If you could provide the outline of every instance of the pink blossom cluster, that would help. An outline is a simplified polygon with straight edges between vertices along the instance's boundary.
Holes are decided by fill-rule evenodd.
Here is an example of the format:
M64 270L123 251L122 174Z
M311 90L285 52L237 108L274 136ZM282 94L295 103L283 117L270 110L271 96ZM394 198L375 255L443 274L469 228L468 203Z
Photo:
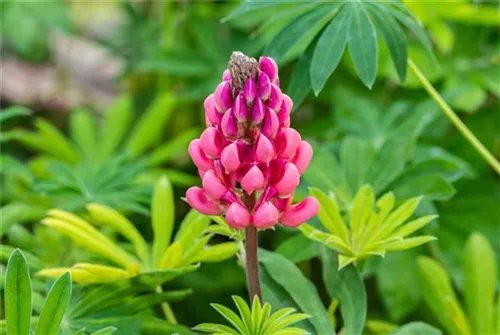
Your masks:
M232 57L245 57L254 62L254 69L250 63L241 65L236 60L223 74L223 80L212 94L204 101L206 129L199 138L192 141L189 147L189 153L199 171L203 187L191 187L186 194L187 202L202 214L209 215L224 215L228 224L237 229L242 229L250 225L260 229L269 228L279 223L289 227L296 227L317 214L319 206L316 198L308 197L293 206L292 201L295 188L299 185L300 177L309 165L313 153L311 145L302 139L300 134L290 126L290 114L293 104L289 96L281 92L279 82L277 65L271 58L261 57L258 62L239 53L234 53Z

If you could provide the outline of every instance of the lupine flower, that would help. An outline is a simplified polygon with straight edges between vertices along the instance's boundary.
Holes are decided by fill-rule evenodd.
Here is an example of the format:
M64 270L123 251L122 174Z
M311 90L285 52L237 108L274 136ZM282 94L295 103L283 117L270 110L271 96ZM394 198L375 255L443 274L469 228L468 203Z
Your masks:
M260 57L259 62L236 51L232 54L228 69L223 73L222 80L213 93L204 100L206 129L197 140L192 141L189 147L189 153L198 169L203 188L192 187L187 191L186 200L194 208L204 215L224 215L228 224L237 229L242 229L250 225L260 229L270 228L279 223L289 227L296 227L317 214L319 207L317 200L312 197L308 197L298 204L292 205L292 197L297 186L312 157L313 152L310 144L303 140L298 132L290 126L290 114L293 104L291 98L281 92L277 65L270 57Z

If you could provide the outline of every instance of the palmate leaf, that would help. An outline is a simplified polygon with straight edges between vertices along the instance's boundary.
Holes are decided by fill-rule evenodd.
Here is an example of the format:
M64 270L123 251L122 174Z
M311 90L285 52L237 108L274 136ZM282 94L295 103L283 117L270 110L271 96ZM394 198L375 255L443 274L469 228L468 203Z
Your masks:
M376 78L378 58L378 46L377 35L381 36L388 48L400 79L404 82L406 75L407 47L406 38L403 27L416 37L432 55L432 46L421 24L403 4L395 0L385 2L355 1L347 1L320 3L306 7L303 2L285 0L273 2L246 0L229 15L224 20L234 20L248 13L264 11L268 14L262 16L266 27L258 30L259 35L265 35L265 31L277 30L268 42L264 53L280 62L300 55L309 47L314 49L313 61L308 64L301 63L295 71L304 71L304 65L310 73L311 86L303 86L302 90L307 90L312 86L316 95L320 92L328 78L333 73L346 49L348 49L356 71L361 80L366 86L371 87ZM297 8L307 9L298 16L292 15L284 20L280 17L285 8L287 12ZM318 34L321 37L312 42Z

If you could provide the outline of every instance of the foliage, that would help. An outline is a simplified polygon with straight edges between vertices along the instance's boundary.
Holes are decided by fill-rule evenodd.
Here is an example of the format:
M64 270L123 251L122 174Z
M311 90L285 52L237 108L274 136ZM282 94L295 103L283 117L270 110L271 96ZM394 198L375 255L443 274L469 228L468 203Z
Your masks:
M212 304L212 307L228 321L229 321L232 327L216 324L207 323L198 325L193 329L200 331L213 334L218 334L222 333L227 334L256 335L264 335L309 334L304 330L289 326L302 320L309 318L309 315L301 313L295 313L294 308L287 308L278 310L272 313L271 306L268 302L262 305L258 297L254 297L251 309L241 297L237 296L231 297L238 309L240 315L238 315L231 310L224 306L219 304Z
M334 194L329 196L317 189L312 189L311 193L320 201L320 210L318 216L322 224L329 232L321 231L308 224L303 224L299 229L309 238L319 242L339 252L339 268L372 255L385 256L386 251L410 249L436 239L432 236L407 237L428 224L436 216L430 215L418 218L408 222L407 221L412 215L420 202L420 198L411 198L395 208L396 199L393 193L384 194L376 203L373 189L369 186L362 186L344 216L349 218L349 226L345 222ZM374 211L375 206L379 211Z
M87 204L87 209L90 219L86 220L68 212L56 209L49 210L47 218L43 219L42 223L69 237L77 244L119 267L90 263L78 263L69 268L52 268L41 270L38 274L44 276L55 277L67 271L71 272L74 281L80 283L93 283L112 282L116 280L133 277L141 273L150 273L157 276L175 277L194 270L198 267L197 262L210 262L223 260L234 255L238 249L238 244L234 241L206 247L213 235L204 233L204 229L209 225L210 219L192 211L186 216L173 240L171 241L174 224L174 203L172 186L166 177L162 177L157 183L151 205L151 224L154 234L152 246L150 248L140 233L130 221L114 209L95 203ZM89 221L99 226L107 226L125 238L133 247L135 255L131 254L93 226Z

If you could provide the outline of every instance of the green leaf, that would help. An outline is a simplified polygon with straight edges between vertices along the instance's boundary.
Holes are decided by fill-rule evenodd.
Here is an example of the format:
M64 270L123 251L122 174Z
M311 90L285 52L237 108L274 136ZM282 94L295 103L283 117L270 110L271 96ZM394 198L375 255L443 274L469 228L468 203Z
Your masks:
M337 4L324 4L316 8L307 12L291 22L270 42L264 52L264 54L275 59L278 63L291 57L301 53L305 50L312 40L333 15L330 9Z
M495 257L495 253L489 242L484 236L479 233L475 232L469 238L465 246L463 262L464 284L464 291L467 313L471 326L472 333L477 334L493 334L494 330L493 325L494 321L494 304L497 281L497 266Z
M71 276L69 272L66 272L55 281L50 290L39 318L36 330L35 335L58 335L60 325L63 318L71 297L71 291L72 287L71 282Z
M93 335L110 335L116 332L118 328L111 326L99 330L92 333L90 334Z
M317 249L315 245L312 241L301 234L297 234L284 241L277 247L276 252L284 256L291 261L295 263L306 261L318 255Z
M227 259L232 257L237 254L240 247L239 243L235 242L225 242L216 245L207 247L202 250L198 253L194 259L195 262L219 262Z
M386 310L392 320L399 322L415 309L419 301L420 297L416 258L416 252L412 250L401 252L388 253L380 264L377 270L376 275L378 287Z
M199 264L194 265L189 265L181 268L173 269L161 270L146 272L142 273L137 276L130 279L132 284L133 285L140 284L144 284L154 288L166 282L174 279L178 277L194 271L199 268Z
M331 297L340 300L340 307L344 323L343 333L353 335L357 335L362 334L366 320L367 306L367 298L363 281L356 267L352 263L339 270L338 257L337 253L333 252L320 245L320 252L323 268L323 277L327 290Z
M438 174L421 174L423 175L411 176L403 176L401 180L396 181L393 190L397 197L400 198L405 199L417 196L425 196L425 200L439 200L443 201L448 200L454 195L456 191L452 184L449 182L442 176Z
M183 131L180 135L174 138L169 140L169 142L159 147L149 155L147 159L150 166L157 166L169 160L178 153L187 151L188 146L191 141L197 137L199 133L199 129L190 129L186 131Z
M401 82L404 82L406 77L407 63L407 41L404 33L395 19L389 15L384 15L384 12L379 11L377 7L372 7L368 2L368 8L372 14L371 16L385 41L389 50L396 69Z
M328 314L321 301L315 288L311 283L294 264L282 256L276 253L267 251L261 249L259 252L259 260L263 274L262 279L263 300L270 303L274 308L279 309L287 307L293 307L303 312L315 317L304 321L296 326L315 334L336 334L329 320Z
M194 240L202 236L203 233L210 223L210 217L201 214L192 208L184 218L180 225L179 229L175 237L175 241L179 241L184 249L186 249L191 246Z
M292 111L294 111L298 108L305 98L309 92L311 88L310 71L310 67L312 58L313 50L314 50L311 46L299 59L292 74L287 91L287 93L290 97L294 103Z
M317 96L324 86L326 82L338 65L344 52L347 42L348 32L348 28L350 24L350 17L351 11L347 10L342 10L345 8L341 7L338 10L339 12L323 32L316 45L313 56L310 69L311 85ZM336 4L342 6L344 4Z
M240 334L245 334L245 328L246 328L244 324L237 314L228 308L222 305L218 304L211 304L211 306L233 326L238 330Z
M339 154L340 161L347 178L349 185L352 190L358 190L363 184L367 182L366 176L376 154L375 149L372 143L357 137L353 137L349 136L342 141Z
M168 178L166 176L162 176L157 183L155 189L151 206L152 224L154 235L154 237L152 249L154 266L158 266L161 258L168 246L170 242L174 226L175 214L173 189Z
M413 322L406 324L389 333L389 335L440 335L443 333L439 329L422 322Z
M349 244L349 234L348 229L340 213L340 211L335 195L332 194L330 197L316 188L311 188L310 191L313 196L317 199L320 205L320 208L318 213L318 217L323 225L328 229L328 231L340 238L344 243Z
M50 145L53 149L56 152L66 161L73 164L77 162L81 159L78 154L74 149L71 144L67 139L54 125L47 121L43 119L37 119L35 122L35 127L39 130L39 134L43 140L45 144Z
M13 106L1 110L0 117L0 122L5 124L8 121L14 118L21 116L28 116L32 114L33 113L29 108L22 106Z
M422 294L427 304L430 308L436 318L447 331L451 334L470 334L470 327L463 311L453 290L450 278L444 268L438 263L430 258L424 256L420 256L417 261L419 270L419 281Z
M125 146L125 151L133 157L136 157L141 154L152 145L160 140L164 125L165 125L174 109L176 101L176 98L170 94L164 94L156 99L143 114L132 131Z
M102 159L108 158L114 154L122 141L125 134L129 128L133 115L133 103L131 95L122 95L114 101L107 111L106 111L100 133L100 155Z
M378 61L378 49L376 35L376 31L367 14L363 5L359 2L352 2L347 4L348 8L351 12L351 17L349 29L348 44L351 57L357 72L361 80L370 90L376 78Z
M7 266L5 278L5 317L7 325L7 335L30 335L30 328L32 308L32 289L30 276L28 266L25 258L21 250L17 249L10 256Z
M91 112L85 109L80 108L73 111L70 116L70 131L72 139L84 154L87 157L91 160L98 158L97 133L95 120Z

